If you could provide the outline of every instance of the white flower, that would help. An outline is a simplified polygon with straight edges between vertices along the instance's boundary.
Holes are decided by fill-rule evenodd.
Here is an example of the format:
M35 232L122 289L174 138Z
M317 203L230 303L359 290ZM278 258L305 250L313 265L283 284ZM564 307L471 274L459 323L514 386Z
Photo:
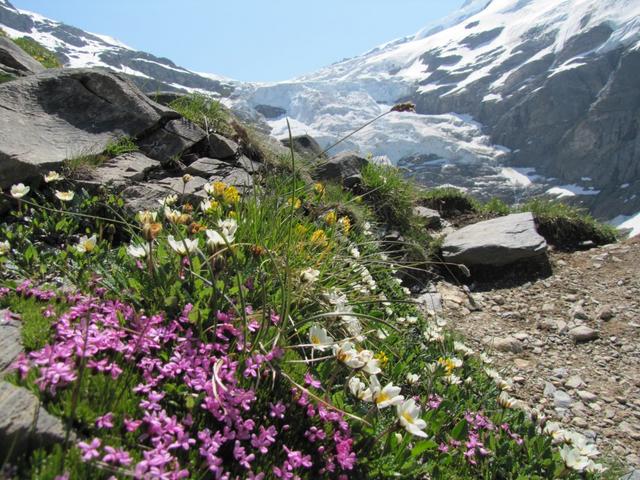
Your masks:
M360 252L356 246L353 246L349 251L350 255L354 258L356 259L360 258Z
M407 316L406 319L407 323L412 324L416 324L418 320L418 317L414 316Z
M183 183L186 184L190 182L193 178L193 176L189 174L184 174L182 177Z
M130 244L127 248L127 253L134 258L145 258L149 253L149 245L147 244L138 245Z
M365 363L362 369L366 374L375 375L382 372L379 366L380 361L374 357L374 353L369 350L363 350L359 352L360 359Z
M18 199L20 199L29 193L31 187L27 186L26 187L23 183L19 183L12 186L10 192L12 197Z
M473 349L472 349L468 347L463 343L458 341L454 341L453 346L455 351L462 353L465 356L469 356L473 354L474 353Z
M314 349L321 351L325 351L326 349L334 344L334 339L330 336L328 334L326 330L316 325L315 325L310 328L309 333L309 339Z
M218 227L223 235L226 237L229 243L233 242L238 226L237 221L231 217L227 219L218 221Z
M451 385L458 385L462 383L462 382L461 378L454 374L450 374L443 377L445 381Z
M164 199L158 200L159 203L164 206L169 206L173 205L177 202L178 198L176 194L169 194L171 195L167 195Z
M390 381L383 389L376 376L372 375L370 378L370 387L372 394L372 396L378 408L381 409L394 405L399 405L404 400L404 396L400 395L399 394L401 390L400 387L394 386Z
M212 230L207 230L205 231L207 238L206 243L208 247L212 250L217 250L219 247L226 246L225 240L222 235L216 231Z
M204 199L200 204L200 209L205 213L210 211L211 209L212 211L212 204L210 200L208 199Z
M421 408L415 404L414 399L408 399L396 407L399 420L401 424L407 431L413 435L425 438L429 436L423 431L426 427L426 422L420 418Z
M350 391L354 396L360 400L369 402L372 401L372 397L370 389L366 388L366 385L359 378L354 376L349 380L348 385Z
M580 472L586 469L590 462L589 458L585 456L580 455L579 451L573 448L568 445L563 445L560 449L560 455L567 467Z
M88 253L92 252L95 248L97 243L97 237L95 234L90 237L88 237L85 235L80 238L79 242L76 246L76 250L81 253Z
M589 460L589 462L585 469L587 472L592 473L603 473L608 469L601 464L593 462L593 460Z
M407 373L406 378L408 384L411 385L416 385L419 381L420 380L420 376L419 374Z
M53 171L49 171L45 176L44 174L44 180L47 184L48 183L59 181L64 179L64 177L57 172Z
M157 214L158 215L156 211L142 210L144 211L139 211L136 216L138 221L143 225L146 224L150 224L156 222L157 218Z
M339 361L343 363L347 366L351 368L358 369L364 366L364 363L358 354L353 343L348 341L333 346L333 352L337 359Z
M499 396L497 400L497 403L504 408L512 408L515 402L515 399L511 397L504 391L502 391Z
M423 334L426 340L430 342L440 342L444 341L444 337L442 333L441 329L433 325L429 325L426 329Z
M185 255L192 252L196 250L198 246L198 240L196 239L191 240L186 238L183 240L176 240L173 235L169 235L167 238L169 244L174 251L181 255Z
M0 255L4 255L10 252L11 247L9 241L2 241L4 242L0 242Z
M388 334L382 329L378 329L376 332L377 339L384 340L388 337Z
M55 192L55 196L61 201L66 202L73 200L74 196L74 192L72 191L67 191L65 192L56 190Z
M348 300L346 295L337 289L334 289L328 292L327 292L322 295L325 302L329 304L337 307L341 307L347 304Z
M595 444L587 442L587 438L583 435L577 432L567 432L564 436L580 454L589 458L593 458L599 455L601 453L596 448Z
M486 364L490 364L493 363L493 359L485 353L483 351L480 355L480 359L482 363Z
M321 272L312 268L307 268L300 273L300 280L304 283L313 283L318 280L320 273Z
M182 213L178 210L171 209L169 206L165 206L164 209L164 215L167 220L172 223L179 223Z

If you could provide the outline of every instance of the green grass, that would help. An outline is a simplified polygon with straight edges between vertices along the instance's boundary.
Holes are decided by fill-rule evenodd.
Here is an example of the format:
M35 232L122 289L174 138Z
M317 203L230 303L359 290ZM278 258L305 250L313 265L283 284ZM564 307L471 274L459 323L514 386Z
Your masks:
M602 245L615 242L617 238L617 233L614 227L599 222L583 211L579 209L560 202L556 202L540 199L533 199L520 206L518 210L523 212L531 211L536 221L538 231L550 244L563 249L573 249L578 247L584 242L590 241L598 245Z
M416 190L413 184L405 179L397 168L371 164L367 164L361 171L365 193L363 197L372 207L379 219L393 226L399 227L403 230L410 230L413 220L413 206Z
M22 37L12 40L22 49L46 68L59 68L63 66L54 53L43 46L38 42L28 37Z
M0 84L3 83L4 83L12 80L16 78L12 75L3 73L0 73Z
M428 190L421 192L418 198L418 202L423 205L438 211L443 218L450 218L465 213L477 213L481 208L479 202L464 192L456 188L450 187L442 187Z
M104 150L104 154L111 158L113 158L126 153L137 152L139 149L135 142L131 137L127 136L122 136L108 143Z
M230 134L229 118L220 102L205 95L197 93L193 93L170 102L169 107L173 109L192 122L204 129L218 133L225 134Z

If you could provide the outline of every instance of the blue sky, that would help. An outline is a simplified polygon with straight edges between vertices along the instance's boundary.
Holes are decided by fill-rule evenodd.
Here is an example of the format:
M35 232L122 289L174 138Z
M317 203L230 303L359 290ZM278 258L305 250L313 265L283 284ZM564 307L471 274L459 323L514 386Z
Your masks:
M462 0L179 0L9 0L18 8L34 11L48 17L92 32L110 35L137 49L168 58L180 65L193 70L214 73L245 81L270 81L283 80L313 71L336 61L362 53L382 43L415 33L429 23L450 13L462 4Z

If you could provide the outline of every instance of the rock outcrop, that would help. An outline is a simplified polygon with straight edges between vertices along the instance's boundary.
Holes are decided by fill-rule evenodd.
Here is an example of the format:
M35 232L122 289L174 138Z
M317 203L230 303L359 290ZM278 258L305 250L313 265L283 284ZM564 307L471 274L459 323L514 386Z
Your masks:
M38 73L44 70L43 66L24 51L8 38L0 36L0 73L4 73L15 76L23 76Z
M72 69L68 70L54 70L0 84L0 188L4 188L31 175L35 175L47 169L59 167L65 159L90 153L99 153L111 142L121 136L144 138L153 137L155 132L162 130L162 140L169 141L173 138L182 143L183 136L178 132L165 130L166 124L180 117L177 113L150 100L127 80L106 70ZM161 160L166 158L166 154L162 152L157 154Z
M320 161L319 165L314 170L314 177L320 180L335 180L341 182L348 178L359 174L362 168L369 163L368 160L354 152L343 152L325 161Z
M544 255L547 249L547 244L544 238L537 233L532 213L529 212L509 215L467 226L450 234L445 238L442 248L443 258L446 262L463 264L469 266L503 266L514 262Z

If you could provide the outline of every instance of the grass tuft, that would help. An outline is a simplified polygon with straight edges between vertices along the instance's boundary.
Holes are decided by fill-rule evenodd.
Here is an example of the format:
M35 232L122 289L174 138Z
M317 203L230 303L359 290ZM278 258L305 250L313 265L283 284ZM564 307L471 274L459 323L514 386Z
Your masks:
M126 153L137 152L139 149L135 142L131 137L127 136L122 136L108 143L104 151L104 154L111 158L113 158Z
M480 205L478 201L474 199L466 193L454 187L444 187L442 188L437 188L425 191L420 195L419 202L420 203L439 212L443 218L449 218L466 213L474 213L480 211Z
M62 64L53 52L46 48L38 42L28 37L22 37L12 40L28 54L40 63L46 68L61 68Z
M198 93L192 93L172 101L169 106L187 119L204 129L209 131L226 135L230 134L231 132L228 122L228 116L220 102L205 95Z
M614 227L599 222L583 211L579 209L560 202L556 202L540 199L533 199L520 206L518 210L523 212L531 211L536 221L538 232L546 239L549 244L562 249L572 249L579 248L582 243L591 241L597 245L601 245L616 242L618 235Z

